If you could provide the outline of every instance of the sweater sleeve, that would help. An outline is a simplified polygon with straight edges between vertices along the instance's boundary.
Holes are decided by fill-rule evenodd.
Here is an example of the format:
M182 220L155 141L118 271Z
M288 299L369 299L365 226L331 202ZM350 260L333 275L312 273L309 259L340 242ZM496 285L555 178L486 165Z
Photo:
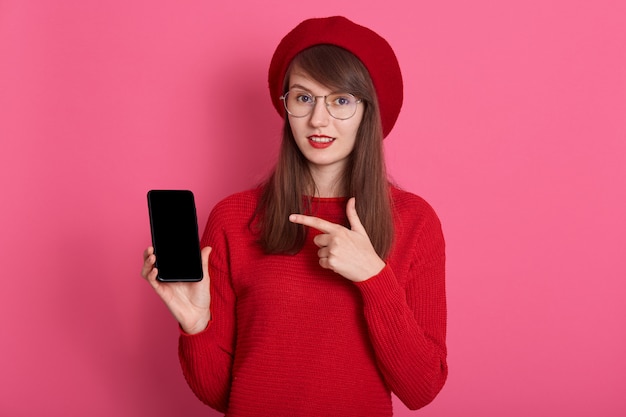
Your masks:
M233 357L235 332L235 296L231 283L226 261L227 241L216 215L212 213L208 221L202 240L202 247L211 246L212 250L209 260L209 268L211 300L211 319L205 331L192 335L181 332L179 339L179 358L184 376L191 389L202 402L219 411L226 412L229 398Z
M402 251L412 256L406 279L399 280L389 263L379 274L364 282L357 284L364 301L364 313L379 367L389 387L409 409L418 409L430 403L441 390L447 378L446 323L447 318L445 290L445 254L443 237L439 221L433 211L427 211L427 215L420 225L416 238L411 241L415 248L401 247Z

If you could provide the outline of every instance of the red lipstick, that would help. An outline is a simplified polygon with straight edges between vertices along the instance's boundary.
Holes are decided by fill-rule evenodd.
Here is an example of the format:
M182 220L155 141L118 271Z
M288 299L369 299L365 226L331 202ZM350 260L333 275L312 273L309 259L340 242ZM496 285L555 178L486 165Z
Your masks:
M328 147L333 143L335 139L331 137L324 135L312 135L308 137L309 142L313 148L320 149L324 149Z

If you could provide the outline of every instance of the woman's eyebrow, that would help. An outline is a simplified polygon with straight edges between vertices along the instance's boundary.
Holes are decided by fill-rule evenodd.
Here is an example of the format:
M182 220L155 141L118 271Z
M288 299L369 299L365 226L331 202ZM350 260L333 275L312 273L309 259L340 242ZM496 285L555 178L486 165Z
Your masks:
M294 84L290 86L290 89L294 89L295 88L300 89L302 90L310 93L311 91L305 87L299 84Z

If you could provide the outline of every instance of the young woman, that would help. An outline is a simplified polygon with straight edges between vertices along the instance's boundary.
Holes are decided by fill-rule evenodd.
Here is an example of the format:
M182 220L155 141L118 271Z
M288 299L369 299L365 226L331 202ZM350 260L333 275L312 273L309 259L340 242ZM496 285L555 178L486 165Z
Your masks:
M228 197L216 205L210 214L202 240L205 279L196 283L158 283L153 248L145 250L142 275L150 282L180 324L179 357L188 385L203 402L231 417L254 416L392 416L392 392L413 410L431 402L446 382L446 306L444 276L444 242L438 217L423 199L388 183L381 144L395 123L402 103L402 79L396 57L388 43L375 33L340 16L303 21L282 40L274 54L269 71L269 89L274 106L285 119L282 144L275 169L260 187Z

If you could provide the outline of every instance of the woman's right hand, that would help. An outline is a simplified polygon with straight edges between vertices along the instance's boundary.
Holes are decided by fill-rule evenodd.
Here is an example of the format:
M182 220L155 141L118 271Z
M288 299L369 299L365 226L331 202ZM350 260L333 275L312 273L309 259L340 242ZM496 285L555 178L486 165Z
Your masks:
M208 271L208 259L212 248L208 247L203 248L201 254L202 259L203 279L197 282L172 282L164 283L157 280L158 271L155 266L156 258L153 247L148 247L143 254L143 265L141 274L151 285L165 303L172 314L181 326L183 331L189 334L198 333L206 329L211 318L210 307L210 281Z

